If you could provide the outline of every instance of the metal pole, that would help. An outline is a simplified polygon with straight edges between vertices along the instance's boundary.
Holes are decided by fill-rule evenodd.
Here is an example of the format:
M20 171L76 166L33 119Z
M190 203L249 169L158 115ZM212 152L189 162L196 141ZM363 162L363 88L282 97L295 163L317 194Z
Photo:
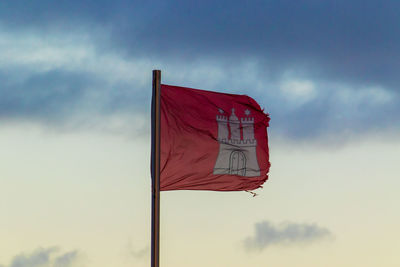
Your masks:
M161 99L161 70L153 70L153 80L152 103L152 138L151 142L152 146L151 157L151 165L152 187L152 206L151 239L151 267L159 267L159 258L160 214L160 133L161 129L160 120L160 111L161 107L160 103Z

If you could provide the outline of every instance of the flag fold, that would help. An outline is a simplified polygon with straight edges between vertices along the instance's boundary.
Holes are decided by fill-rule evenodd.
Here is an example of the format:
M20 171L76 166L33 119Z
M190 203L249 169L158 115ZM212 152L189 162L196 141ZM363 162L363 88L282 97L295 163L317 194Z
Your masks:
M167 85L161 84L161 159L160 190L164 191L171 190L199 190L230 191L253 190L259 188L268 178L269 164L269 156L267 128L269 124L269 116L265 114L256 101L248 96L221 93Z

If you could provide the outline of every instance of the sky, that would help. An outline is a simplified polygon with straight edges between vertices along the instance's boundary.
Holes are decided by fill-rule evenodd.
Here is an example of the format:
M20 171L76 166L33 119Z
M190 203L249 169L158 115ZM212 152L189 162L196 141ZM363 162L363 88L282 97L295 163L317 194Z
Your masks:
M345 267L400 266L400 229L399 195L400 111L400 27L400 2L392 0L315 1L260 0L248 1L172 1L82 0L36 1L2 0L0 7L0 267L67 267L150 266L150 114L152 69L161 69L163 83L207 90L252 96L270 115L269 139L271 168L269 179L255 197L245 192L174 191L161 193L161 267L203 266L215 267L270 266Z

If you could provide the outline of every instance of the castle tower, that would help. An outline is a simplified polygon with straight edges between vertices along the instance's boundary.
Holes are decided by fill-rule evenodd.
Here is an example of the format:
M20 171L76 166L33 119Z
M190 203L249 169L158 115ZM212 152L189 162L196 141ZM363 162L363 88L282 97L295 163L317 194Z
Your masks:
M247 116L246 118L241 118L241 122L243 131L243 140L254 140L254 118L250 117L248 117L249 114L250 116L250 111L246 109L245 113Z
M229 118L229 123L231 134L231 139L234 140L239 140L241 139L240 128L240 122L238 118L235 114L235 110L236 109L232 108L232 113L230 117Z
M228 118L225 116L221 115L217 115L216 118L218 125L218 140L223 142L227 142L228 140L229 135L228 124ZM221 110L222 112L220 113L223 113L223 111Z

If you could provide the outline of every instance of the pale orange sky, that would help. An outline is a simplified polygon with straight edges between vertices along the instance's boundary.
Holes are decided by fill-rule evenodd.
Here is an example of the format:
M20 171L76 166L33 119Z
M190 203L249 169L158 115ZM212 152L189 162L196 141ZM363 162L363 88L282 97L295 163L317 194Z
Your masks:
M370 136L335 149L283 142L277 138L271 140L271 157L272 167L269 180L256 198L245 192L222 193L218 192L174 191L162 192L161 251L162 266L273 266L398 266L399 230L400 215L396 208L399 198L397 191L399 166L395 164L400 142L390 135L384 137ZM35 126L21 125L1 126L0 136L1 144L0 160L8 163L1 168L2 185L0 189L1 219L0 262L7 267L14 256L23 252L28 255L39 248L59 247L59 255L77 249L80 266L149 266L150 210L149 139L141 137L130 139L124 137L87 131L66 133L50 132ZM329 230L331 236L310 242L272 244L259 251L247 251L244 246L244 240L254 235L255 223L266 221L276 225L285 222L316 224Z

